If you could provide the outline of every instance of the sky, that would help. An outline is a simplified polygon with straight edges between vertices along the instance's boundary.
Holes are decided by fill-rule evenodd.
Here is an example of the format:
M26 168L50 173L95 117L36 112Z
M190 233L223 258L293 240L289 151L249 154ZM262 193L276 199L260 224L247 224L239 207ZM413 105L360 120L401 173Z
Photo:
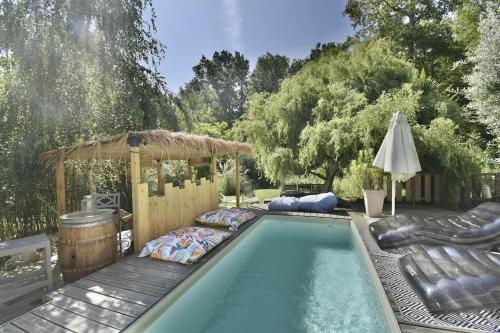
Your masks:
M239 51L249 60L252 69L258 57L268 51L274 54L287 55L290 59L306 57L317 42L344 41L347 36L354 34L348 18L342 16L346 0L154 0L153 2L157 17L157 32L156 37L166 45L166 55L160 66L160 71L166 79L169 89L175 92L193 77L192 67L198 63L202 55L209 57L216 51L224 50Z

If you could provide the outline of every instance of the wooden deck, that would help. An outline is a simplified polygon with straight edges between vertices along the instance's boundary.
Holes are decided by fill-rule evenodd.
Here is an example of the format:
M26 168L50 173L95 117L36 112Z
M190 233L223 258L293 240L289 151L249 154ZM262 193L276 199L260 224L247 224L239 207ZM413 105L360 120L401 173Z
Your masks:
M172 290L188 276L209 260L248 228L256 221L250 221L242 226L233 236L194 264L189 266L173 263L164 262L148 258L140 258L133 256L126 257L111 265L99 271L50 293L46 297L46 303L14 319L0 327L0 333L7 332L48 332L52 333L67 332L121 332ZM443 333L452 331L447 331L417 326L400 321L400 327L403 333ZM295 215L325 217L350 218L346 211L341 211L339 215L304 213L287 213L287 215ZM271 213L266 210L258 209L259 214L266 214Z
M54 291L45 296L46 303L25 313L14 319L0 326L0 333L15 332L38 332L42 333L85 332L99 333L112 332L121 332L172 290L188 276L215 255L256 221L246 223L226 241L221 244L193 265L186 265L133 256L122 258L115 263L83 278Z

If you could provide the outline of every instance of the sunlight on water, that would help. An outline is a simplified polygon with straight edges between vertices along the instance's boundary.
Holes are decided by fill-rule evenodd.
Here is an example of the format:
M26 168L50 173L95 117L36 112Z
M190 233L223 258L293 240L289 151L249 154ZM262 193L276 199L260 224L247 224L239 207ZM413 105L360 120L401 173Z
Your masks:
M362 258L352 243L350 227L344 224L285 221L269 218L258 226L187 291L148 327L147 333L168 331L185 333L194 332L388 332L382 309Z

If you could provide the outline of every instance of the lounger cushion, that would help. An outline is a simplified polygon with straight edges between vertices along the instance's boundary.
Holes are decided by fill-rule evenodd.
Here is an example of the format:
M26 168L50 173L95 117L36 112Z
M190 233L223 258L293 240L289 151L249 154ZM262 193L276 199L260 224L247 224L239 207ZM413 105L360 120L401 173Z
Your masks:
M447 246L433 248L429 250L407 255L399 259L401 268L407 280L430 310L436 312L442 312L459 311L500 305L500 254L491 252L485 252L469 247L451 247Z
M337 204L337 200L336 196L332 193L323 193L315 195L309 195L299 198L299 207L298 205L299 210L312 212L323 213L328 213L332 212Z
M230 208L222 208L202 214L196 218L196 222L209 226L227 227L231 228L236 229L242 224L247 221L254 218L255 214L251 210L234 207Z
M384 249L404 246L416 243L421 243L435 245L457 244L458 245L472 245L487 248L492 248L500 243L500 203L487 202L476 207L459 216L433 216L400 214L386 218L370 224L370 230L377 241L380 248Z
M275 198L269 203L268 208L269 210L278 211L297 211L299 206L299 199L295 197L288 197L284 196L284 197Z
M139 257L144 257L149 255L153 258L167 261L171 261L186 264L190 264L195 262L201 257L230 236L230 232L201 227L185 227L171 232L147 243L139 255Z

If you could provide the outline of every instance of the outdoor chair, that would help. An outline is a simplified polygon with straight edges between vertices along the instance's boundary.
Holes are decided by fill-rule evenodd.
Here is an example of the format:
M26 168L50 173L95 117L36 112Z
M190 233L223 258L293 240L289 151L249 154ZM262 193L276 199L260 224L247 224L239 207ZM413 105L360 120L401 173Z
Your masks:
M218 193L219 203L224 204L236 204L236 200L235 199L231 199L227 197L223 194L222 193Z
M106 208L115 209L118 217L117 222L118 220L119 253L123 256L124 252L123 248L128 249L131 245L131 240L132 234L130 233L129 237L125 240L122 239L122 227L123 223L128 223L130 218L130 214L120 209L120 193L111 193L107 194L95 194L98 209L102 209Z
M418 243L432 245L454 245L473 246L486 249L493 249L500 245L500 203L486 202L460 215L450 216L441 216L400 214L388 217L370 224L369 228L381 249L387 249L400 247Z
M256 197L255 193L251 184L244 184L243 187L243 199L242 203L246 204L247 208L248 207L253 204L259 203L259 199Z

